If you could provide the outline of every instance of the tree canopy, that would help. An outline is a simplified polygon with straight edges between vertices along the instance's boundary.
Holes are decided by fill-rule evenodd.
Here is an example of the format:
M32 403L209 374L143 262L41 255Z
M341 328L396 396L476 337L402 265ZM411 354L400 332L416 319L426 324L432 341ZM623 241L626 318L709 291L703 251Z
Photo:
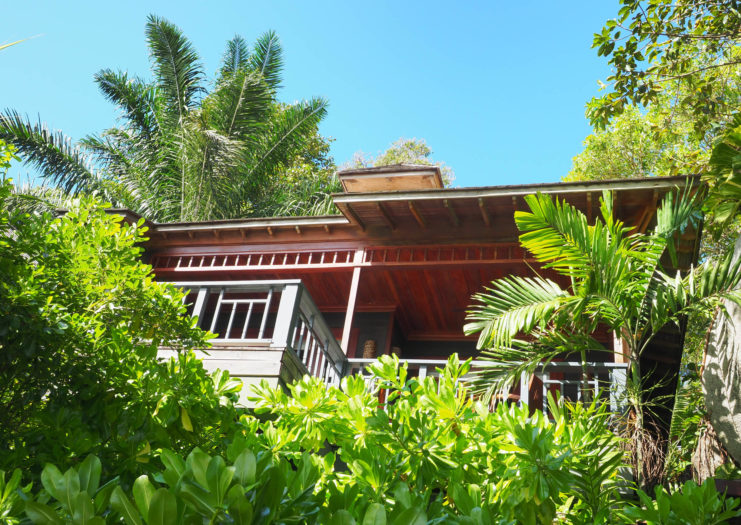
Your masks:
M607 21L601 31L595 35L593 45L601 56L606 56L614 72L608 79L608 92L588 103L588 115L593 125L604 127L629 105L648 105L655 102L668 83L679 79L689 87L683 104L692 109L699 123L713 121L720 115L728 113L729 105L723 100L722 85L737 76L741 62L738 44L741 33L741 14L737 0L659 0L648 2L637 0L622 0L617 17ZM739 100L733 100L730 110L734 110Z
M454 170L440 161L432 161L433 150L429 146L424 139L419 139L415 138L409 139L401 137L390 145L388 149L380 153L374 157L362 152L356 152L350 162L350 167L358 168L363 167L385 166L397 164L409 164L432 165L437 166L441 169L443 180L446 185L451 185L455 178Z
M53 132L41 122L35 124L11 109L0 115L0 137L15 145L24 161L40 170L43 176L70 193L95 192L116 205L127 207L157 221L189 221L258 215L277 207L276 199L286 199L285 187L279 182L288 170L300 162L309 176L318 179L317 186L329 179L326 170L331 161L316 128L326 114L327 102L318 97L288 105L277 101L283 66L282 49L277 35L272 30L259 37L251 49L240 35L229 40L211 91L206 90L206 76L195 48L176 25L152 14L145 25L153 78L150 82L124 72L105 68L94 76L103 95L121 109L121 125L86 137L76 144L60 132Z

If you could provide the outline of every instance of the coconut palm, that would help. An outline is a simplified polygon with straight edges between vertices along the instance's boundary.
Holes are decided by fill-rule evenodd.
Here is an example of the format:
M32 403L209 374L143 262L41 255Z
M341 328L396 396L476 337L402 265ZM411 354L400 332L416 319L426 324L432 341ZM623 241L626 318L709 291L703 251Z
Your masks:
M694 310L719 306L724 298L741 304L741 294L733 289L741 279L741 272L730 256L715 264L702 264L681 275L672 275L664 267L665 255L676 264L676 235L689 226L698 226L701 217L698 212L699 193L688 190L666 196L656 214L656 226L647 234L636 233L614 217L611 193L602 194L601 216L591 225L583 213L566 203L542 194L525 197L530 211L517 212L514 219L521 233L520 242L543 266L564 277L569 286L563 287L548 278L511 276L493 282L486 292L475 295L476 303L469 312L465 333L480 333L478 344L484 360L491 362L481 369L476 380L479 387L490 392L506 388L524 373L531 374L544 362L570 354L579 356L584 367L587 350L607 350L589 336L600 325L606 326L621 337L629 366L627 395L632 423L637 480L645 484L643 458L646 429L644 423L647 371L641 371L641 356L660 330L668 324L680 325L685 317Z
M198 55L189 41L175 25L159 17L150 16L145 27L154 81L148 82L123 72L106 69L95 74L95 80L103 94L121 109L122 124L97 135L87 136L75 145L60 132L53 132L41 122L34 124L13 110L0 115L0 137L18 148L19 156L42 173L45 178L69 193L96 192L116 205L128 207L158 221L184 221L240 217L257 214L269 193L271 179L289 166L316 132L318 124L326 114L327 101L317 98L292 104L278 104L275 97L281 81L282 51L276 33L268 32L261 36L251 51L243 39L237 36L230 40L211 91L205 89L205 76Z

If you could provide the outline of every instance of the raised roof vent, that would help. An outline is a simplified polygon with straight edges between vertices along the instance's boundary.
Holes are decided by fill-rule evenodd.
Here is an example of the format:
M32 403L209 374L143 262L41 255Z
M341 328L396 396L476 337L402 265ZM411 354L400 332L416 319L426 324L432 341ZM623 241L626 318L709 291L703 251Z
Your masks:
M436 166L399 164L395 165L344 170L337 173L345 192L354 193L384 192L418 190L441 189L443 185L440 169Z

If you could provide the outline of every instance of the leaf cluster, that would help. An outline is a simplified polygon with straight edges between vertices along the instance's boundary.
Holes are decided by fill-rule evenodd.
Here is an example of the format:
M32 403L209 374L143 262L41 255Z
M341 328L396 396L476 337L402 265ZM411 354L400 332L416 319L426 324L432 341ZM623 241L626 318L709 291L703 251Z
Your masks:
M146 238L143 222L128 224L93 201L83 199L61 216L27 214L5 206L12 191L9 181L0 186L0 439L4 447L0 463L30 471L45 463L73 464L92 452L124 478L145 470L152 450L159 447L186 448L196 445L213 448L237 417L232 402L240 385L229 379L227 374L208 375L191 350L208 346L207 337L186 314L181 291L153 280L150 267L141 262L141 242ZM168 363L156 360L160 345L180 350Z
M94 192L118 206L126 207L159 222L233 218L265 213L287 198L281 180L286 170L302 162L309 167L309 177L328 181L326 142L317 134L317 127L326 114L327 102L319 97L284 105L277 101L283 65L282 49L277 35L270 30L258 38L251 50L239 35L228 41L223 59L210 92L205 85L206 75L194 46L173 23L152 14L145 27L153 78L150 82L121 71L103 69L94 76L101 93L121 110L121 125L86 137L76 144L59 131L51 131L43 122L33 123L12 109L0 115L0 138L14 144L25 161L40 170L45 178L72 195Z
M738 45L741 32L741 13L736 0L698 0L684 1L660 0L648 2L637 0L621 0L617 17L607 21L601 31L594 35L593 46L600 56L606 56L614 72L609 78L611 92L589 102L587 114L593 125L604 127L612 117L620 113L629 105L648 105L656 101L667 83L678 79L687 84L689 97L683 102L692 109L700 123L712 121L727 110L727 105L722 99L722 87L726 79L736 76L740 62Z

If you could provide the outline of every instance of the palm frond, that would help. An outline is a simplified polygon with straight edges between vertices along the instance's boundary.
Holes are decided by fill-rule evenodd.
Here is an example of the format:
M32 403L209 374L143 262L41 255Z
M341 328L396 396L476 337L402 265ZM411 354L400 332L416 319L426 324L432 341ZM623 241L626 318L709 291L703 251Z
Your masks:
M573 354L584 348L595 350L604 350L601 344L589 336L582 333L572 333L549 330L535 330L530 333L532 340L512 339L511 344L488 348L481 351L479 358L480 363L471 375L472 390L483 394L486 399L498 392L506 392L524 376L531 376L542 367L546 367L552 361L557 358L563 358Z
M75 194L81 191L103 191L101 177L95 170L86 154L60 131L51 131L45 123L40 122L33 124L14 110L6 110L5 114L0 114L0 139L14 145L25 162L38 169L44 178L57 185L66 193Z
M160 126L158 121L156 88L146 84L135 78L129 78L125 72L118 72L108 69L103 69L94 75L94 79L101 91L107 99L120 107L125 117L134 127L138 131L149 138L159 131Z
M250 57L250 69L262 75L266 82L273 90L277 90L280 86L283 64L282 47L279 39L276 33L271 30L261 35L257 40L253 51Z
M567 203L543 194L525 196L530 212L519 211L515 213L515 221L521 233L520 242L544 266L572 278L584 278L596 267L603 267L614 259L618 249L624 248L624 237L620 235L616 237L615 232L623 234L624 230L618 222L608 229L602 221L596 221L594 226L590 226L585 215L573 206Z
M167 106L173 109L180 123L190 109L196 104L196 96L204 90L200 84L204 76L198 55L191 44L178 27L164 19L150 14L146 26L146 33L153 69L158 82L158 87L168 102Z
M237 193L242 195L261 186L269 175L289 165L289 163L310 139L313 135L317 126L326 115L328 105L325 99L315 98L308 101L302 102L278 109L272 118L266 130L259 138L260 143L258 147L245 152L248 169L240 184L236 189Z
M231 75L238 71L247 69L250 63L250 59L248 47L246 42L240 35L235 35L232 39L227 42L227 47L222 59L222 64L220 70L220 77Z
M192 204L182 212L179 220L193 221L220 218L231 218L233 210L240 205L232 190L233 179L231 175L240 161L242 144L210 128L201 119L188 127L186 135L186 143L188 163L185 169L188 179L186 201Z
M508 346L519 332L531 331L536 325L543 329L557 310L573 297L559 287L555 282L538 277L530 278L515 276L508 276L493 282L491 288L486 288L486 293L478 293L472 298L480 303L471 307L466 318L469 322L462 328L467 335L480 332L477 348Z
M272 109L272 94L260 75L243 70L239 70L233 74L223 77L213 92L203 100L204 112L209 125L230 139L241 139L248 147L253 146L265 128L265 122L268 118Z

